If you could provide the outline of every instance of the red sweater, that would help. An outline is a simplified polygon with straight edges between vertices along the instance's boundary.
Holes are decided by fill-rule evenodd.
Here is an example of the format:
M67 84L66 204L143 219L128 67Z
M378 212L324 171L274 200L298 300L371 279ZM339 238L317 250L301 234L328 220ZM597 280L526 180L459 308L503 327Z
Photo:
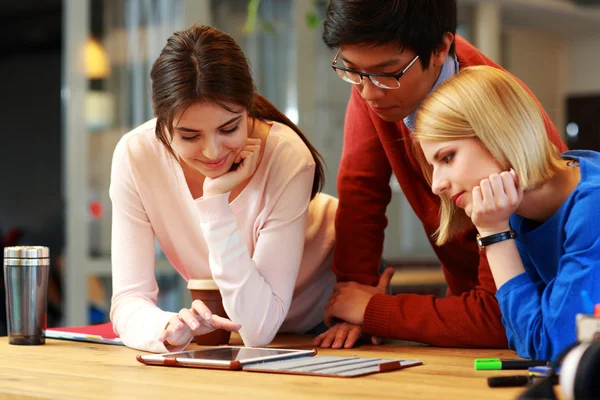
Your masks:
M378 283L378 268L383 249L384 231L387 224L386 208L391 199L390 178L393 171L399 182L404 194L430 237L437 228L439 220L439 199L432 191L422 174L412 151L410 132L402 121L394 123L382 121L370 108L356 90L352 90L346 114L343 150L339 168L338 183L339 206L336 217L336 243L334 259L334 269L339 281L356 281L370 286ZM475 240L476 230L474 229L440 247L431 242L435 252L441 263L448 285L447 296L441 299L431 295L401 294L395 296L380 294L371 298L364 315L363 332L377 336L423 342L441 346L464 347L507 347L507 340L495 294L496 288L485 255L479 253ZM456 51L460 68L475 65L488 65L500 68L465 40L456 36ZM549 138L563 151L567 150L554 126L540 104Z

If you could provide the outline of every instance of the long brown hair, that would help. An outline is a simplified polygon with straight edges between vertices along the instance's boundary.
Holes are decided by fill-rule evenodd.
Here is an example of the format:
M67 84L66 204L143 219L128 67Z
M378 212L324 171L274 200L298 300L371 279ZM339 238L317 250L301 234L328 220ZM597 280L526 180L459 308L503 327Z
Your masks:
M157 121L156 126L156 137L174 155L171 145L174 117L196 102L211 102L219 105L231 112L237 112L232 106L244 107L250 117L283 123L295 131L305 144L311 153L316 165L311 197L315 196L322 188L324 181L323 159L321 155L307 139L296 125L292 122L270 102L258 93L253 81L247 59L239 46L230 36L215 28L203 25L192 27L186 30L174 33L169 39L152 67L150 75L152 82L152 104Z

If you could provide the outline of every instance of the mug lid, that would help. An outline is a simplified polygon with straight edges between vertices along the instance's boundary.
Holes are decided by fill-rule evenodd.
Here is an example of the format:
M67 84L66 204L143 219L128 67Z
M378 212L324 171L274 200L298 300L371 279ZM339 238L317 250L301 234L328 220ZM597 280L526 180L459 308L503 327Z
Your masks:
M187 284L187 288L191 290L220 290L214 281L215 280L209 279L189 279Z
M17 258L28 259L49 258L49 248L44 246L15 246L11 247L4 247L4 258Z

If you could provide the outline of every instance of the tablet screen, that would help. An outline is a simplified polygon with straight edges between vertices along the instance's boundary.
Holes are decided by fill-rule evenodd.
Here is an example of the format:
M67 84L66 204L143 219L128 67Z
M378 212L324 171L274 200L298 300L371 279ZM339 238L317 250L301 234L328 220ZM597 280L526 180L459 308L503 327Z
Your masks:
M171 353L168 357L174 357L179 364L204 365L218 365L225 366L234 363L239 363L239 365L246 365L250 363L277 360L314 355L316 351L312 350L278 349L276 348L255 348L232 346L207 348L199 350L185 351L177 353Z
M287 359L299 357L310 357L316 354L316 350L277 349L279 348L254 348L238 346L219 346L194 350L157 354L151 354L139 355L137 358L140 362L157 365L172 365L169 361L175 361L178 366L200 366L204 365L222 368L230 368L233 366L240 366L247 365L251 363Z
M212 348L203 350L189 351L182 352L178 354L177 359L196 359L222 361L237 361L290 354L299 353L295 350L291 350L262 348L250 348L228 347L221 347L219 348Z

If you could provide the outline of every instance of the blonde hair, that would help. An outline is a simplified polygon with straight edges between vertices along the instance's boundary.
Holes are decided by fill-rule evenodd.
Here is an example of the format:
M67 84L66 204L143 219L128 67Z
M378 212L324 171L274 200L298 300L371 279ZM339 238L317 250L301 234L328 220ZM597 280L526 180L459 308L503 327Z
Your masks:
M513 168L519 177L519 183L524 190L530 190L541 185L564 166L559 151L548 138L539 106L528 92L510 75L502 70L487 66L474 66L463 69L454 77L441 84L433 93L429 95L419 108L415 122L414 135L417 141L446 141L470 138L478 139L504 170ZM446 196L441 196L440 225L434 236L437 245L442 245L459 233L473 226L469 217ZM432 168L425 159L420 146L415 146L417 157L427 180L432 183Z

